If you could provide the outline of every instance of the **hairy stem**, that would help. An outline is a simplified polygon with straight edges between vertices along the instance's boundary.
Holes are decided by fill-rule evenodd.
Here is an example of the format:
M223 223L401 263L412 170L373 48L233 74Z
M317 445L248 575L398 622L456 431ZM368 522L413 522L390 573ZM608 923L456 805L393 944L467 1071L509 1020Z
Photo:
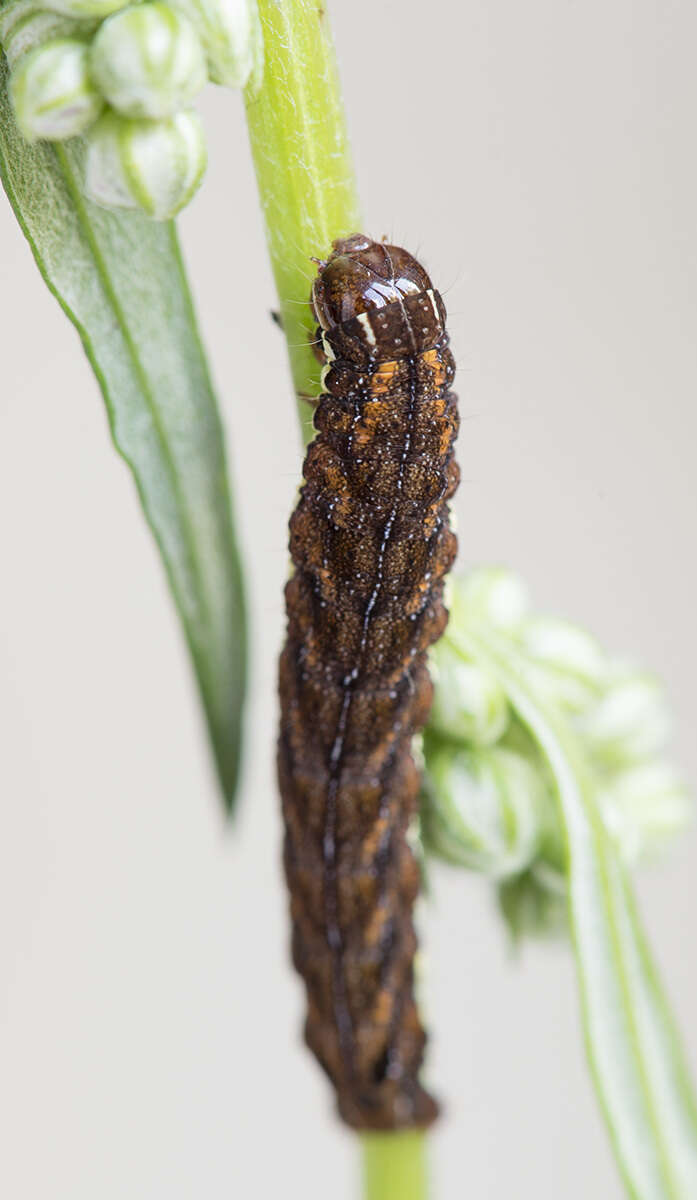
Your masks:
M313 435L309 402L320 391L320 366L311 348L315 328L308 301L313 271L311 258L326 258L334 239L360 230L361 219L334 50L324 0L259 0L264 46L264 76L260 88L250 83L245 94L250 139L266 230L304 441ZM426 1200L425 1137L419 1132L365 1135L362 1139L365 1200Z
M311 411L306 400L318 394L320 367L310 345L315 330L308 302L314 269L310 259L327 257L333 239L360 229L360 213L333 44L323 0L259 0L264 41L265 61L263 83L257 90L251 83L245 93L250 139L273 268L304 440L311 435Z

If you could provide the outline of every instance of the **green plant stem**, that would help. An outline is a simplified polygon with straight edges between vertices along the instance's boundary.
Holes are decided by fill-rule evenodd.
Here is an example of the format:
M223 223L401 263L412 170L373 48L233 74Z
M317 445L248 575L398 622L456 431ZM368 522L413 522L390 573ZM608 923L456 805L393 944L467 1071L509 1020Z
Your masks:
M245 97L250 140L286 342L304 443L313 435L309 403L320 391L320 366L311 348L315 328L308 301L313 274L312 258L326 258L335 238L360 230L361 219L334 50L324 0L258 0L264 43L264 72L262 85L249 84ZM364 1135L362 1143L366 1200L426 1200L425 1137L421 1132Z
M264 76L258 90L250 83L245 94L250 139L284 333L286 338L304 441L311 436L311 410L306 400L316 397L320 388L320 366L310 347L315 332L308 302L314 270L310 259L327 257L334 239L360 229L361 220L333 44L323 0L260 0L259 6L264 42Z
M364 1135L362 1139L363 1155L364 1192L365 1200L424 1200L427 1193L426 1137L423 1131L414 1130L397 1133L374 1133Z

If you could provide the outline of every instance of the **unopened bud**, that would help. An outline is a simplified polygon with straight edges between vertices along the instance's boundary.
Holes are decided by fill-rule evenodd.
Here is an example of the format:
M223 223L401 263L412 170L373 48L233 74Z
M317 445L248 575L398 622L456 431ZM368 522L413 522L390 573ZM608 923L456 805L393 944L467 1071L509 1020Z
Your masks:
M164 121L133 120L108 111L89 133L86 166L86 190L91 199L106 207L138 209L157 220L172 218L189 202L202 180L207 160L205 137L198 117L192 111L183 111Z
M431 655L432 673L435 685L434 698L428 725L442 735L460 742L471 742L480 746L493 744L501 737L509 721L510 712L505 692L489 672L472 662L465 661L446 637L436 644Z
M63 140L83 133L97 118L103 106L103 99L92 83L89 74L87 60L88 50L84 43L74 40L62 39L39 46L22 57L10 75L9 88L19 128L28 140L42 139Z
M125 7L129 0L44 0L44 7L67 16L77 18L95 18L102 19L121 8Z
M260 23L256 0L173 0L173 4L192 21L201 40L207 58L209 78L216 83L233 87L244 87L251 77L261 78L263 49Z
M503 568L479 568L452 582L451 610L454 621L462 620L465 628L481 625L507 632L518 629L529 609L528 593L522 581L515 573Z
M427 749L425 794L422 806L422 823L425 841L431 850L448 861L500 878L523 871L533 860L546 830L548 801L539 772L521 755L501 747L475 752L454 749L445 743Z
M67 38L86 39L97 27L97 20L76 20L46 8L36 0L11 0L4 4L0 3L0 41L11 70L23 55L38 46L50 41Z
M131 7L105 21L95 36L90 53L90 69L95 82L111 106L126 116L156 119L169 116L185 107L202 88L207 78L204 54L196 32L189 21L164 3L146 3Z
M596 640L583 629L558 619L541 617L526 621L523 627L521 645L529 665L527 672L536 690L544 699L552 702L571 712L581 712L598 699L601 691L607 684L609 670L607 660Z
M686 787L679 773L669 764L659 759L627 768L614 776L600 794L598 806L605 824L613 838L624 861L629 865L659 855L673 838L687 827L692 819L693 811Z
M665 747L670 731L670 717L663 691L657 681L646 675L635 673L619 677L602 696L597 704L577 718L577 728L588 742L590 748L599 761L612 767L635 762L654 755Z
M568 903L564 875L535 866L521 874L502 881L499 885L498 894L500 908L514 943L519 943L524 937L543 938L554 938L568 933Z

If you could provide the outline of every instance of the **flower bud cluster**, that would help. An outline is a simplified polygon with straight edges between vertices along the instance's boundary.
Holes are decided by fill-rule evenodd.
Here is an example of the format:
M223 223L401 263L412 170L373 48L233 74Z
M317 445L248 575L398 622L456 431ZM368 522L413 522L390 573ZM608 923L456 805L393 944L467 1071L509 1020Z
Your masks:
M558 723L564 722L583 759L584 771L592 783L598 811L624 862L630 866L655 853L687 825L691 809L682 779L664 756L671 724L663 692L653 677L606 654L592 636L572 624L533 613L521 580L506 570L481 569L452 584L450 625L432 654L435 697L424 739L425 764L422 829L427 848L447 861L486 873L497 881L501 906L513 933L557 931L564 923L565 902L563 837L555 803L555 780L543 752L517 709L517 696L508 694L493 663L504 660L530 697Z
M92 200L106 207L137 209L156 219L169 219L188 203L200 183L206 166L206 144L199 118L189 106L208 81L236 88L260 80L262 45L256 0L148 0L136 4L115 0L0 0L0 40L10 67L9 89L19 129L27 139L59 141L85 136L85 192Z

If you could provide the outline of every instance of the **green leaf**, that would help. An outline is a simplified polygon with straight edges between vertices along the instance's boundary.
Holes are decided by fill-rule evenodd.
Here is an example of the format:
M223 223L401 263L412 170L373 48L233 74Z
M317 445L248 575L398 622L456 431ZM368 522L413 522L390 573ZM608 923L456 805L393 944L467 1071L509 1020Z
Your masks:
M630 1194L640 1200L693 1200L697 1193L697 1113L682 1049L644 937L626 873L597 810L592 782L586 767L583 750L571 726L531 686L525 662L502 634L479 630L452 641L465 657L489 669L507 693L511 704L536 741L552 772L567 849L567 880L570 916L582 1002L587 1049L593 1074L616 1154Z
M239 769L242 707L246 673L245 620L241 572L235 543L222 430L173 225L153 223L137 214L113 214L87 202L81 191L83 144L76 139L62 145L25 142L17 130L7 92L7 65L0 52L0 177L45 281L77 329L104 396L115 446L132 470L146 517L157 541L193 659L226 803L232 806Z

